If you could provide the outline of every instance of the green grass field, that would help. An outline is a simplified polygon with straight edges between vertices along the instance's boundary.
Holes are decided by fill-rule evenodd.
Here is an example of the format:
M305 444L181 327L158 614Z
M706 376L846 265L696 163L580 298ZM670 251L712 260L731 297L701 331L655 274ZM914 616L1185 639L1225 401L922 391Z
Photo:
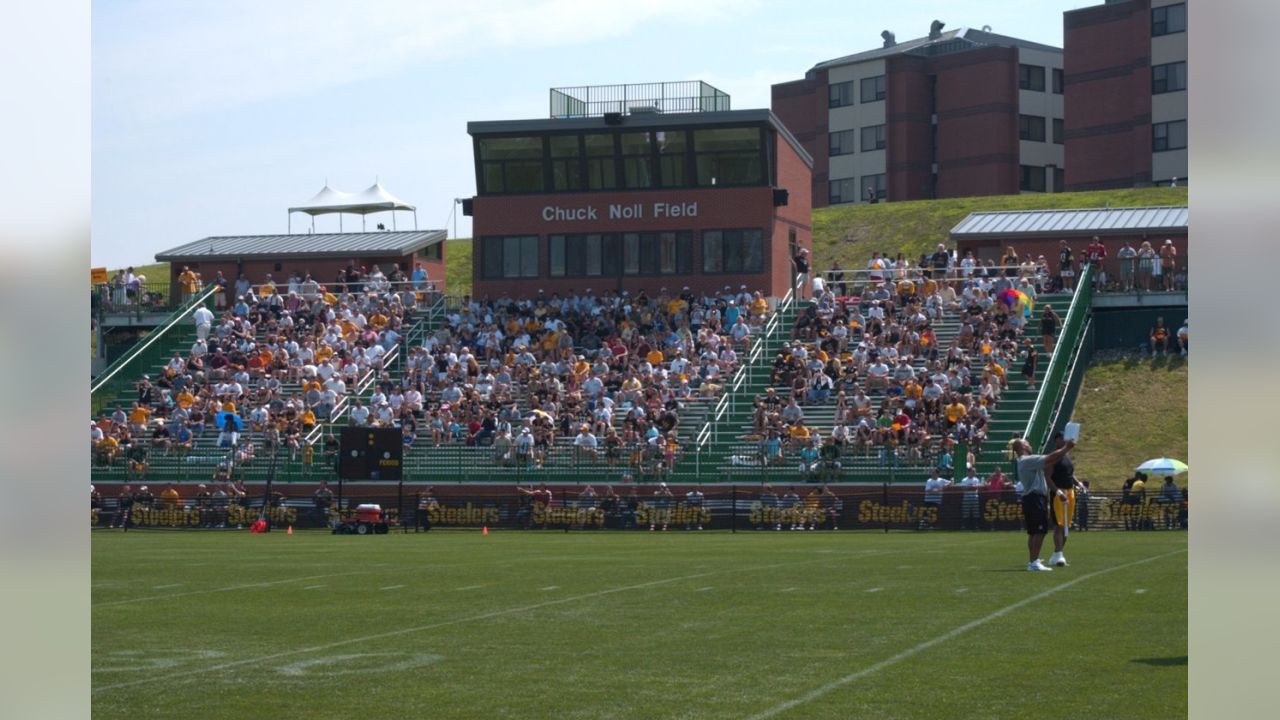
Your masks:
M1083 441L1072 453L1078 477L1090 480L1092 490L1119 490L1124 480L1132 476L1135 466L1148 459L1166 456L1186 461L1188 456L1188 365L1184 358L1174 356L1140 357L1134 354L1119 356L1112 353L1097 360L1087 369L1072 419L1082 423ZM1186 487L1190 476L1190 472L1175 479L1179 487ZM1135 417L1141 420L1142 432L1132 432Z
M972 212L1053 208L1122 207L1164 205L1186 205L1188 196L1186 187L1176 188L1144 188L1049 194L1035 193L999 196L983 196L874 204L841 205L817 209L812 212L814 266L824 270L837 258L845 268L864 268L872 251L888 252L892 255L902 251L910 259L917 259L921 253L932 252L938 242L950 244L949 230Z
M472 284L472 266L473 244L470 238L452 239L446 241L445 253L446 273L446 292L451 295L460 296L471 293Z
M1187 546L1185 533L1077 533L1067 548L1072 567L1041 574L1026 573L1024 536L1014 533L657 533L453 532L363 537L308 533L108 532L93 533L93 713L97 718L394 717L467 718L1034 718L1170 718L1187 714Z

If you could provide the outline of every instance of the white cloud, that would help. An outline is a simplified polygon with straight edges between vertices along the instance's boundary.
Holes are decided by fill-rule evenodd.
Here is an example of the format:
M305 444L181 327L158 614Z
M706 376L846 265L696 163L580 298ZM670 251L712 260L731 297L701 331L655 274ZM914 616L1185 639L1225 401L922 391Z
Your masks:
M134 122L230 109L258 101L298 95L390 75L412 63L473 55L511 48L549 47L597 41L630 33L641 25L664 22L709 23L729 11L740 13L744 4L730 0L647 0L643 3L578 0L494 0L473 4L380 0L358 3L336 0L284 3L243 0L190 4L143 0L126 6L104 5L95 21L95 90L103 103L98 110L118 119Z

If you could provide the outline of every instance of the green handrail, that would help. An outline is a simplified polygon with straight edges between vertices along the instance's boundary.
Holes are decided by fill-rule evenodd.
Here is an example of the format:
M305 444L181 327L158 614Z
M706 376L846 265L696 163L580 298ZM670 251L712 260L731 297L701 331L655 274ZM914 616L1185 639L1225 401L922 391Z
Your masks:
M137 373L124 373L125 369L144 357L180 323L195 311L197 307L205 304L219 288L211 285L206 290L188 301L170 314L168 319L139 343L108 366L96 377L90 385L91 404L95 410L103 403L112 400L104 395L110 388L118 388L120 383L115 381L123 377L136 380Z
M1093 293L1092 284L1094 268L1087 264L1080 275L1079 280L1060 334L1025 430L1024 437L1034 448L1043 448L1048 439L1050 424L1053 418L1057 394L1064 390L1063 385L1065 374L1081 341L1087 317L1090 312Z

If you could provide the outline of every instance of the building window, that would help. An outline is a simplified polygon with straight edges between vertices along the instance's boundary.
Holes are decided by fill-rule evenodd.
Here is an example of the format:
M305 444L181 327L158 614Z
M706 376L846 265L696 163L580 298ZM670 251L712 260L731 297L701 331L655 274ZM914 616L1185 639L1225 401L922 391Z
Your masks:
M860 197L860 191L855 178L843 178L829 181L829 204L833 205L835 204L857 202Z
M432 262L439 262L442 258L442 251L443 243L435 243L417 251L417 257L421 260Z
M659 160L659 170L661 185L668 188L686 186L688 182L687 163L687 151L689 147L686 131L656 131L655 139Z
M1046 192L1046 167L1034 166L1020 165L1020 190L1034 192Z
M524 277L538 277L538 236L501 236L499 237L483 237L482 242L482 277L486 279L519 278Z
M550 160L552 171L552 186L555 191L582 191L585 186L582 165L582 156L579 135L556 135L549 138Z
M886 176L884 173L876 174L862 176L860 186L861 192L860 196L863 201L869 202L873 197L877 200L883 200L887 198L886 183Z
M707 274L748 273L758 273L763 271L763 238L762 231L758 229L740 229L736 230L707 230L702 232L703 248L703 271Z
M1058 167L1053 170L1054 175L1053 180L1053 192L1060 193L1065 191L1065 168Z
M1037 91L1042 92L1045 90L1045 68L1041 66L1024 64L1020 64L1018 68L1018 76L1019 88L1023 90Z
M1187 76L1186 61L1152 66L1152 94L1158 94L1186 90Z
M543 139L539 136L484 138L478 139L481 168L482 193L497 193L543 192Z
M1054 118L1052 121L1052 142L1055 144L1064 144L1064 120L1060 118Z
M1187 148L1187 124L1185 120L1153 124L1153 152L1157 152L1182 149Z
M1186 4L1175 4L1152 9L1152 26L1151 33L1153 37L1182 32L1186 32Z
M642 189L654 187L653 172L653 159L651 150L649 133L645 132L621 133L620 138L623 160L624 187L631 189Z
M568 277L573 278L689 274L693 272L692 231L675 232L566 235L553 235L548 238L549 271L552 277Z
M1060 68L1052 68L1052 92L1055 94L1064 94L1064 70Z
M697 184L701 186L719 185L734 186L763 184L764 180L763 145L762 130L758 127L726 128L694 131L694 144L697 173Z
M884 100L886 96L886 78L883 74L875 77L865 78L860 81L861 90L860 97L862 103L867 103Z
M861 128L861 150L864 152L884 149L886 145L885 138L885 124L872 126Z
M1039 116L1019 115L1019 136L1020 140L1024 140L1041 142L1045 142L1045 118Z
M586 153L588 188L594 190L616 189L618 185L614 141L614 134L589 134L584 136L584 144Z
M854 105L854 81L829 84L829 107L832 108Z
M831 132L829 135L829 152L830 156L854 154L857 135L857 131L850 130Z

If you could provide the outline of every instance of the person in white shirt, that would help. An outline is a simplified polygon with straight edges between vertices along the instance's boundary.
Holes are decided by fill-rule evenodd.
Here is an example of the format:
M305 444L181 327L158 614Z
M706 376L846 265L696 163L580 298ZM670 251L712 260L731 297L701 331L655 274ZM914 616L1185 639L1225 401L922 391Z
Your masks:
M363 405L359 399L356 399L352 408L349 414L352 425L361 427L367 425L370 414L369 408Z
M196 327L198 340L206 340L211 329L214 319L214 313L206 307L202 305L191 314Z
M943 491L953 483L948 479L940 477L936 467L926 481L923 502L926 509L921 518L920 529L929 529L937 519L941 510Z
M974 466L969 465L967 475L959 481L958 485L965 490L962 500L962 528L972 530L979 530L980 518L980 491L984 484L983 480L977 476Z
M579 433L574 440L575 453L578 460L594 460L598 446L598 441L595 435L591 433L589 427L584 424L581 428Z

